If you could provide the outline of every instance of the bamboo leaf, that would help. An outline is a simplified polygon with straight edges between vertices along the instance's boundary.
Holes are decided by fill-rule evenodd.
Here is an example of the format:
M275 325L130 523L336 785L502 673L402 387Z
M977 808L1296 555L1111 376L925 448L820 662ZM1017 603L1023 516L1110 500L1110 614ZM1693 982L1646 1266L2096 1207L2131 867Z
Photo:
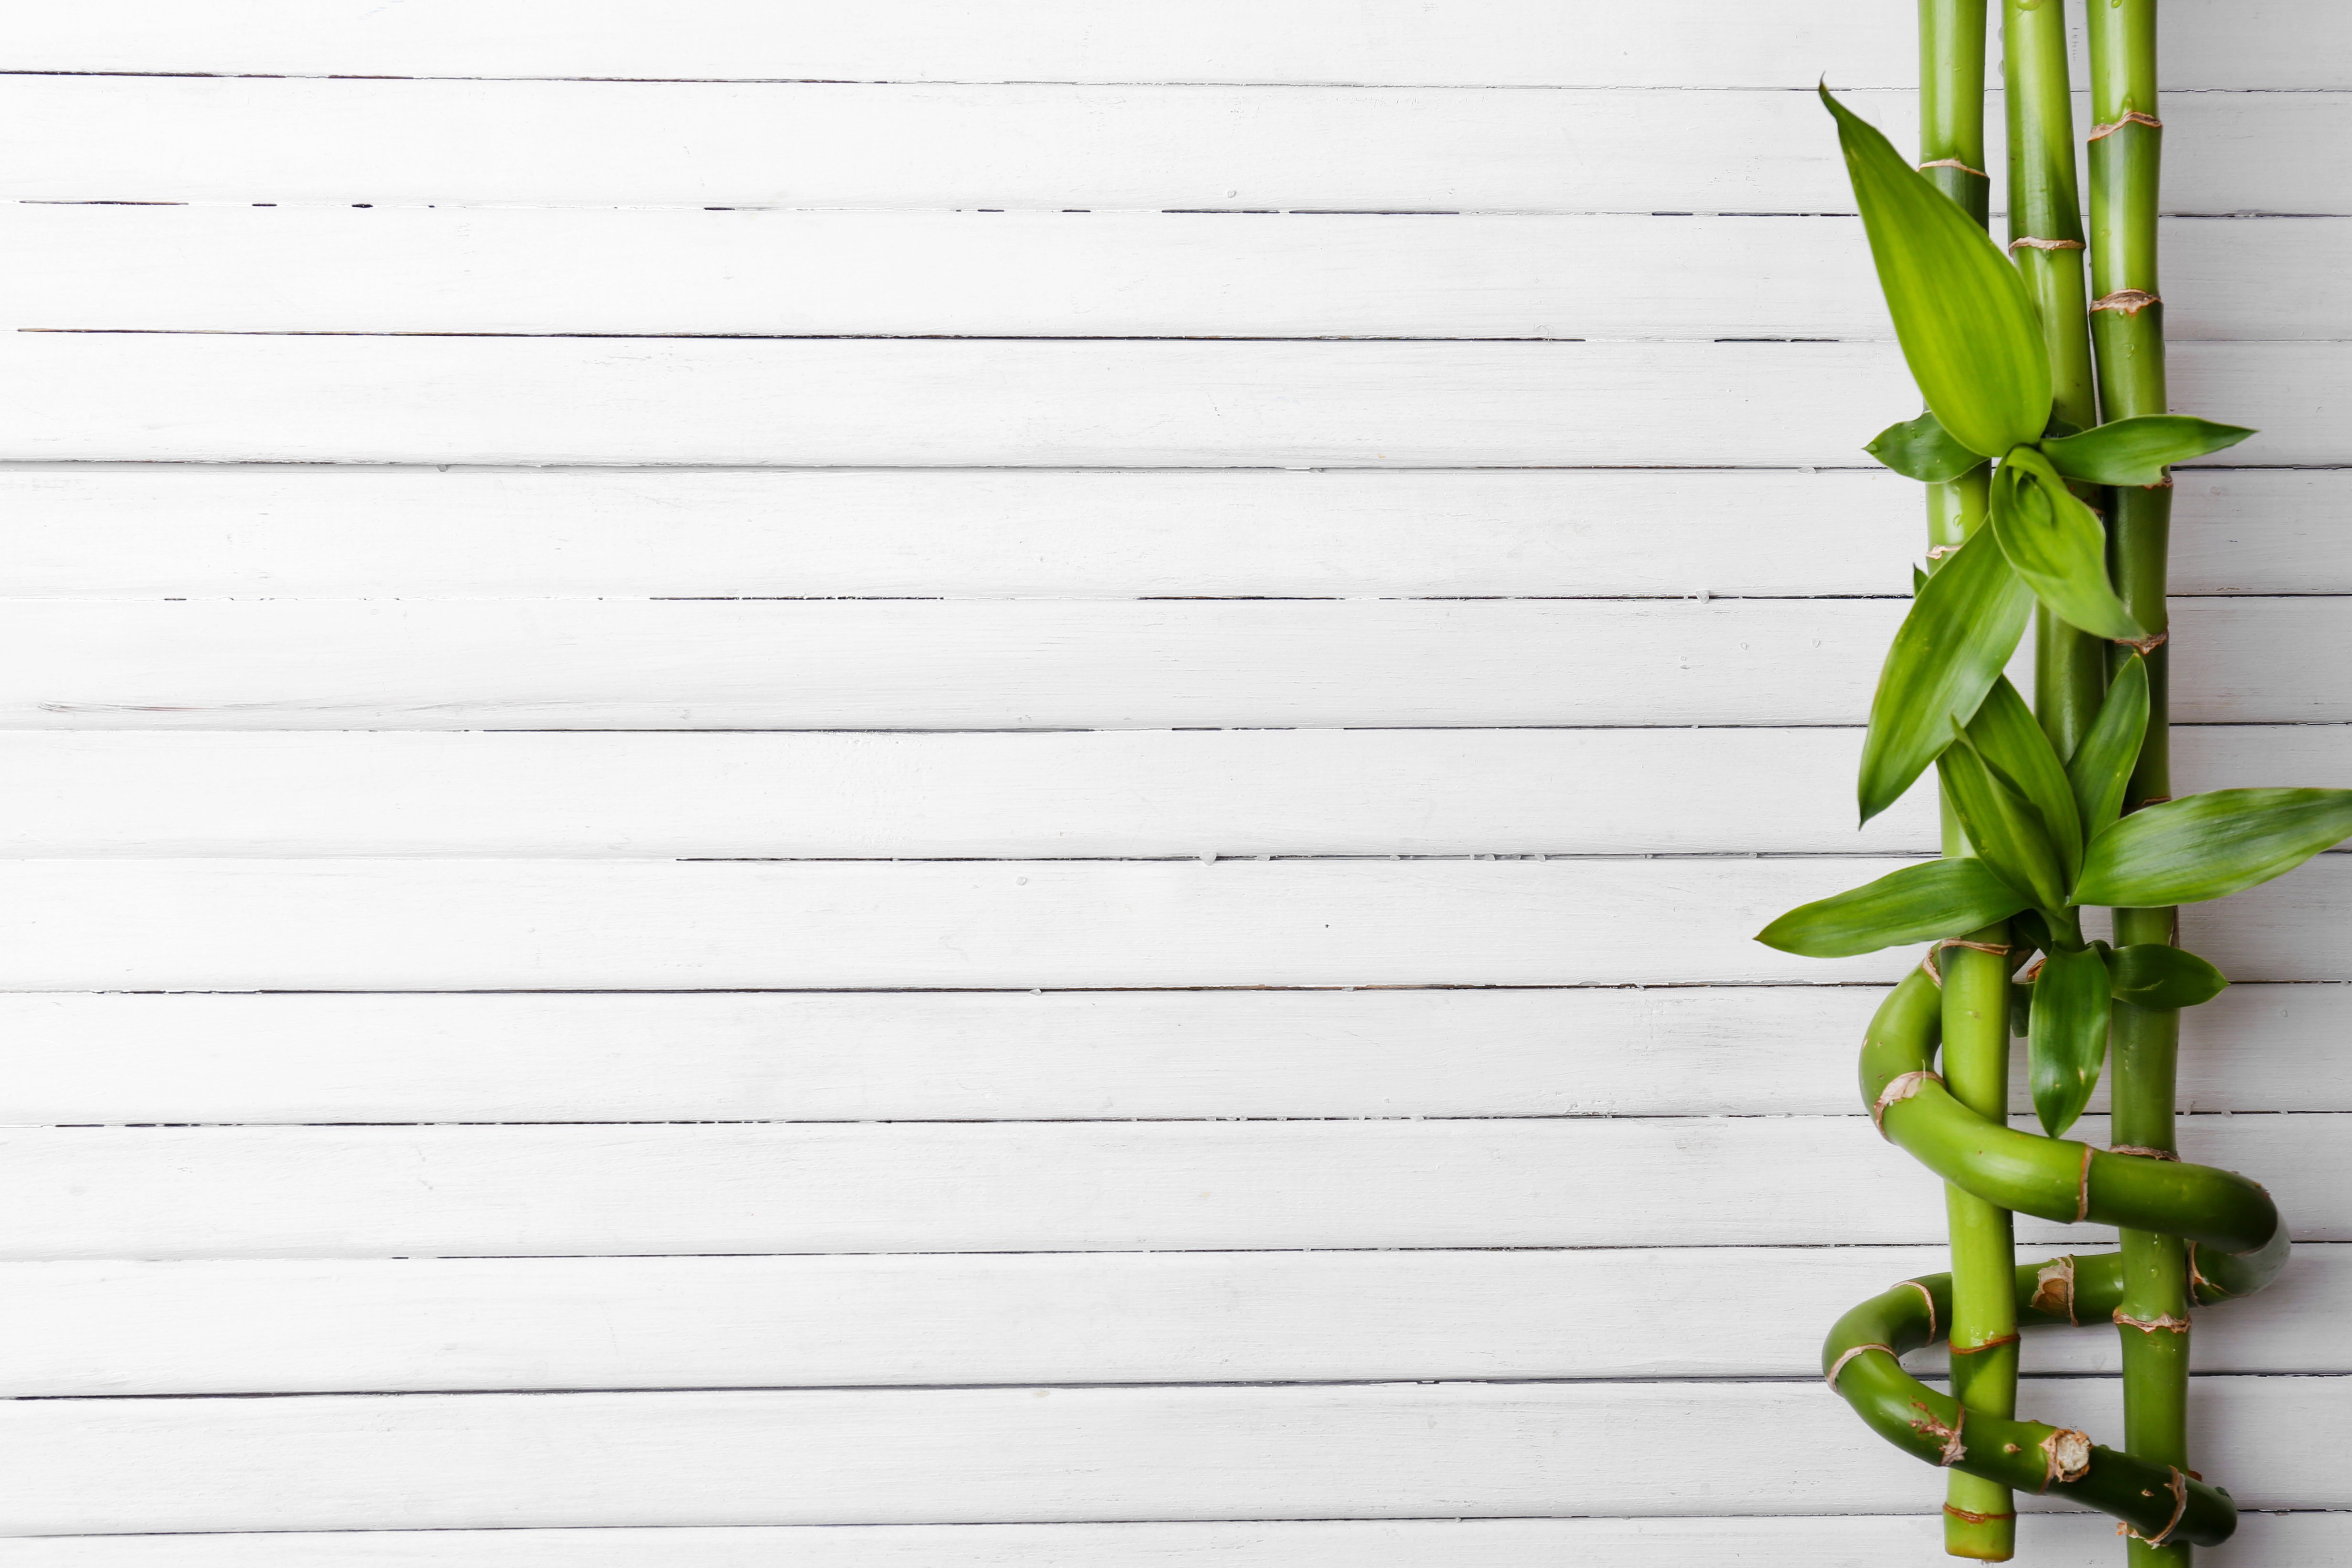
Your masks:
M2106 572L2105 531L2095 512L2070 493L2047 459L2029 447L2011 452L1993 476L1989 526L2011 567L2046 606L2069 623L2095 635L2115 640L2137 639L2146 635L2114 592Z
M2000 880L1980 860L1952 858L1907 866L1864 885L1790 911L1769 924L1756 939L1782 951L1820 958L1853 956L1899 944L1958 936L2014 915L2028 901Z
M1998 779L2013 789L2033 808L2049 834L2063 870L2063 885L2070 885L2079 873L2084 840L2074 795L2066 771L2033 713L2005 676L1998 679L1967 727L1967 735Z
M1980 528L1921 587L1885 658L1872 705L1858 784L1861 820L1867 821L1899 799L1975 712L2017 645L2033 601L2032 593L2011 570L1988 530Z
M2106 956L2111 996L2116 999L2148 1009L2179 1009L2200 1005L2218 996L2231 983L2214 966L2192 954L2162 943L2131 945L2113 949Z
M1948 483L1958 479L1986 460L1954 439L1930 412L1914 420L1887 427L1868 444L1864 450L1891 470L1908 477L1927 483Z
M2228 448L2256 434L2253 430L2187 416L2164 414L2140 416L2110 422L2083 433L2042 441L2041 449L2060 474L2069 478L2099 485L2147 486L2161 484L2167 466Z
M2047 1134L2054 1137L2063 1133L2081 1114L2097 1082L2106 1056L2111 1016L2108 973L2098 948L2049 951L2033 986L2028 1040L2029 1080L2037 1115Z
M2274 879L2352 834L2352 790L2311 789L2238 789L2212 791L2145 808L2117 821L2092 840L2074 897L2077 903L2127 907L2157 907L2222 897Z
M2041 436L2052 406L2052 378L2032 301L2022 279L1980 227L1897 153L1883 134L1838 103L1823 86L1820 97L1832 113L1884 295L1907 364L1942 427L1964 447L1990 458Z
M2130 778L2141 750L2151 710L2146 657L2136 653L2126 659L2114 678L2095 720L2068 766L2068 775L2086 841L2116 821Z
M1964 738L1948 747L1936 761L1944 788L1968 833L1973 852L2005 883L2036 905L2054 909L2064 905L2069 883L2056 847L2039 813L2020 792L1992 772L1976 747Z

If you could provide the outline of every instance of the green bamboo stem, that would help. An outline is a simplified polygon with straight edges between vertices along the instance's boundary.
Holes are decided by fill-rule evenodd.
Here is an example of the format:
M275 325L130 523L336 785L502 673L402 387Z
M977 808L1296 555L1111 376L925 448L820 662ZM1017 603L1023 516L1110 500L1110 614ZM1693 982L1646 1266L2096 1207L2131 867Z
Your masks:
M1872 1020L1860 1061L1861 1095L1887 1137L1948 1180L1998 1206L2060 1222L2089 1221L2182 1235L2198 1244L2197 1298L2211 1301L2260 1290L2284 1264L2289 1243L2274 1206L2258 1186L2235 1174L2202 1166L2150 1160L2015 1130L1968 1108L1932 1074L1944 1008L1932 978L1916 971L1897 987ZM2196 1479L2170 1462L2092 1445L2084 1434L1975 1411L1904 1373L1898 1357L1936 1340L1954 1317L1951 1281L1934 1276L1900 1285L1846 1313L1823 1345L1824 1375L1874 1430L1915 1456L2003 1486L2063 1496L2116 1517L2139 1534L2199 1544L2217 1544L2233 1530L2237 1510L2226 1492ZM2009 1277L2015 1312L2023 1325L2073 1322L2120 1309L2134 1284L2127 1257L2109 1254L2019 1268Z
M2017 1368L2013 1220L2008 1212L1949 1183L1946 1194L1955 1304L1948 1329L1955 1344L1979 1348L1953 1359L1952 1396L1971 1409L2002 1418L2014 1414ZM1984 117L1987 0L1920 0L1921 161L1927 177L1981 225L1989 220L1990 180L1985 167ZM1969 1104L1991 1115L2004 1112L2008 1097L2008 965L1991 953L1948 948L1942 1019L1954 1089ZM1948 1554L2001 1562L2013 1555L2015 1521L2012 1492L1995 1479L1956 1470L1949 1479L1943 1518ZM1927 486L1930 571L1985 520L1989 475L1981 468L1956 482ZM1948 800L1942 801L1942 853L1956 858L1971 852ZM2006 946L2006 925L1973 934L1971 940Z
M2002 23L2010 250L2038 308L2053 379L2054 416L2081 430L2098 423L2087 322L2088 299L2063 0L2003 0ZM2097 713L2106 685L2105 647L2099 640L2067 624L2044 606L2036 610L2035 711L2061 758L2071 757ZM2101 496L2077 489L2095 507Z
M2008 1209L1949 1181L1946 1188L1951 1264L1951 1307L1947 1318L1952 1351L1951 1396L1972 1415L2008 1418L2015 1414L2019 1364L2018 1319L2012 1281L2016 1267L2013 1217ZM1954 1099L1988 1121L2005 1121L2009 1096L2009 960L2000 954L1958 946L1943 949L1940 1013L1945 1081ZM1943 1517L1947 1553L1995 1563L2014 1554L2016 1522L2012 1490L1996 1479L1957 1469L1949 1479ZM2004 922L1971 934L1969 940L2006 948L2011 936Z
M2158 113L2156 0L2107 0L2088 6L2094 125L2089 144L2097 306L2092 317L2106 419L2168 412L2157 245L2162 130ZM2127 1228L2121 1235L2125 1288L2114 1313L2121 1340L2126 1444L2143 1458L2187 1469L2191 1462L2186 1422L2191 1297L2189 1255L2179 1239L2160 1230ZM2111 1035L2113 1134L2117 1145L2173 1152L2179 1015L2117 1004ZM2111 521L2111 563L2119 593L2139 623L2154 634L2169 630L2166 604L2170 489L2168 477L2161 487L2117 491ZM2126 795L2126 810L2169 796L2168 651L2160 645L2150 652L2151 712L2147 738ZM2171 941L2175 910L2116 910L2117 943ZM2136 1536L2126 1549L2131 1568L2186 1568L2192 1553L2178 1538L2156 1546Z

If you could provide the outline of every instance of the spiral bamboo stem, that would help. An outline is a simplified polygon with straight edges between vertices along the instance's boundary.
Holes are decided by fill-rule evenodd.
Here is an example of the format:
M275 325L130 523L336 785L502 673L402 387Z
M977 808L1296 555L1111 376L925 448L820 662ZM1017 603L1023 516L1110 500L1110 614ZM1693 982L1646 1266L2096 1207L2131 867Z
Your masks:
M1899 984L1874 1018L1859 1061L1862 1097L1883 1134L1947 1180L1991 1204L2055 1221L2111 1224L2187 1242L2196 1300L2212 1302L2260 1290L2283 1268L2290 1245L2275 1207L2257 1184L2219 1168L2112 1151L2019 1131L1963 1105L1933 1071L1945 1009L1935 978L1921 969ZM1980 1412L1932 1389L1903 1370L1898 1357L1949 1334L1955 1305L1949 1275L1907 1281L1848 1312L1823 1344L1824 1376L1874 1431L1916 1458L2005 1488L2066 1498L2118 1518L2142 1543L2218 1544L2234 1530L2237 1510L2228 1494L2168 1459L2099 1447L2082 1432ZM2133 1260L2116 1253L2049 1260L2015 1269L2009 1281L2013 1310L2021 1326L2075 1323L2124 1311L2132 1300Z

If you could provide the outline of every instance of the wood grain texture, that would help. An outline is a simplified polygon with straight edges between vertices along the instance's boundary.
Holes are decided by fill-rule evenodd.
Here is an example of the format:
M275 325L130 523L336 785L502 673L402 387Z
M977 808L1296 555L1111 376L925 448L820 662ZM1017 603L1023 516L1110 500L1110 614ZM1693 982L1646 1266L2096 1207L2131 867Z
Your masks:
M1862 237L1845 218L1568 217L647 210L642 209L0 205L0 278L20 327L153 330L832 335L1537 338L1885 338L1888 327ZM2174 220L2164 225L2167 332L2175 340L2352 337L2352 288L2336 262L2352 240L2352 219Z
M900 597L991 598L1845 595L1907 592L1899 556L1917 542L1912 483L1885 471L1556 471L1311 472L508 470L156 465L0 468L0 595L10 597ZM2352 471L2222 469L2178 474L2172 583L2181 594L2352 592Z
M849 858L1932 852L1937 844L1933 802L1922 789L1858 831L1847 799L1862 739L1856 729L1196 730L932 734L0 730L0 852L18 856L400 856ZM2182 727L2173 743L2179 790L2352 779L2352 725Z
M1842 1117L1624 1118L1327 1122L16 1129L0 1133L0 1174L28 1200L0 1220L0 1257L10 1260L938 1251L981 1252L1425 1248L1927 1244L1944 1237L1943 1186L1899 1149L1873 1138L1861 1112ZM2301 1240L2352 1240L2352 1144L2340 1113L2186 1117L2183 1155L2259 1176ZM2021 1239L2077 1249L2112 1244L2113 1231L2019 1218ZM2077 1135L2105 1145L2105 1118L2085 1118Z
M1841 85L1907 86L1917 69L1908 35L1864 0L1704 5L1671 14L1635 6L1570 11L1521 0L1465 0L1437 14L1407 0L1295 0L1273 12L1233 1L1123 7L1114 23L1080 0L1024 0L980 14L948 0L873 0L857 6L703 0L690 26L649 0L552 5L547 0L414 0L388 10L358 1L239 0L237 4L114 0L42 11L12 28L5 67L16 70L502 77L1385 83L1389 84L1806 87L1824 70ZM2323 0L2173 0L2164 17L2164 80L2173 89L2352 87L2344 13Z
M1 1391L11 1396L919 1385L1174 1384L1433 1379L1812 1378L1821 1333L1837 1312L1901 1279L1948 1268L1941 1247L1631 1249L1560 1251L1242 1253L0 1264ZM2352 1373L2335 1324L2352 1305L2352 1247L2326 1243L2300 1249L2287 1276L2259 1297L2199 1316L2195 1337L2199 1373ZM2040 1373L2116 1373L2116 1333L2102 1323L2032 1335L2028 1364ZM1718 1297L1735 1280L1741 1310L1724 1313ZM1940 1366L1940 1351L1912 1358L1921 1370Z
M0 133L45 153L0 174L0 198L48 200L1035 209L1811 213L1854 210L1829 121L1810 91L1459 91L1446 89L505 81L384 81L27 76L0 79ZM2166 209L2184 213L2352 214L2352 170L2320 152L2352 134L2352 92L2181 93L2167 102ZM1847 100L1905 145L1916 118L1913 93L1871 89ZM2001 115L1988 114L1996 165Z
M1459 1520L1168 1524L698 1528L128 1536L0 1540L0 1563L17 1568L634 1568L654 1558L686 1568L1420 1568L1460 1559L1494 1568L1555 1568L1559 1562L1603 1561L1616 1568L1680 1568L1699 1555L1751 1568L1883 1568L1890 1561L1928 1560L1941 1546L1941 1521L1933 1514L1662 1519ZM2335 1568L2352 1549L2352 1523L2339 1513L2246 1513L2230 1544L2201 1554L2219 1568ZM2053 1568L2108 1568L2116 1551L2111 1523L2099 1514L2050 1514L2032 1521L2027 1539L2037 1562Z
M326 860L30 861L0 863L0 987L16 990L530 990L973 988L1886 982L1911 961L1909 951L1824 961L1779 954L1751 940L1771 916L1915 862L1843 858L1496 861L833 862ZM2241 981L2352 979L2336 928L2352 897L2352 857L2324 856L2292 876L2184 915L2185 942Z
M1908 599L1843 601L14 601L0 622L0 724L21 729L646 729L1003 730L1390 727L1854 726L1865 720L1879 666ZM2173 608L2174 716L2180 723L2342 723L2352 719L2352 695L2336 659L2352 616L2345 597L2182 599Z
M1916 400L1894 344L762 340L281 337L23 333L0 340L2 457L28 460L925 466L1853 466L1857 446ZM2231 416L2263 431L2229 455L2249 465L2339 465L2352 459L2352 344L2181 344L2174 355L2176 406Z
M603 995L0 995L0 1121L18 1124L1118 1120L1132 1118L1843 1114L1856 1108L1849 1050L1885 992L1857 986L1625 989ZM2184 1017L2180 1101L2190 1111L2352 1110L2352 988L2244 983ZM2014 1080L2016 1112L2029 1112L2021 1064Z
M0 1474L0 1524L21 1533L272 1529L1045 1521L1150 1515L1164 1520L1707 1513L1768 1498L1792 1513L1901 1511L1917 1507L1921 1472L1811 1381L1765 1385L1375 1385L1370 1387L721 1393L16 1402L0 1410L0 1433L18 1459ZM2336 1454L2352 1425L2335 1379L2201 1378L2190 1399L2210 1468L2247 1507L2342 1508L2352 1494ZM2096 1434L2116 1428L2114 1385L2103 1379L2028 1380L2021 1406ZM1792 1468L1791 1449L1818 1462Z

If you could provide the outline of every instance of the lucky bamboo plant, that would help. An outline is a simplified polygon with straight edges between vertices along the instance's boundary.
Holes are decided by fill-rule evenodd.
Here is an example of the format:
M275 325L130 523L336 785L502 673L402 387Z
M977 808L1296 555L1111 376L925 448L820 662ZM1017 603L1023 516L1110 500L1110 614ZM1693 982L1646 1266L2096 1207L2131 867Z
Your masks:
M2155 0L2092 0L2091 300L2075 171L2062 0L2002 0L2011 239L2006 254L1985 233L1990 180L1981 167L1986 0L1921 0L1923 165L1917 170L1824 90L1896 336L1928 410L1869 444L1880 462L1928 486L1929 561L1881 672L1864 743L1858 793L1865 822L1934 768L1945 807L1945 855L1786 914L1759 940L1791 953L1839 957L1924 940L1935 946L1874 1015L1861 1057L1862 1097L1879 1130L1948 1183L1953 1271L1905 1282L1845 1314L1823 1347L1827 1379L1890 1442L1954 1471L1945 1513L1948 1552L1997 1562L2014 1548L2013 1490L2066 1496L2121 1519L2134 1564L2179 1564L2235 1527L2235 1505L2189 1469L2185 1403L2189 1307L2259 1290L2285 1261L2287 1235L2269 1197L2243 1176L2179 1161L2171 1138L2178 1011L2218 995L2224 977L2177 946L2175 908L2268 882L2352 834L2352 790L2269 788L2169 797L2164 597L2170 465L2227 448L2252 432L2167 413L2156 276ZM2097 1316L2116 1323L2124 1348L2126 1448L2098 1448L2082 1433L2015 1418L2018 1328ZM2011 1212L2122 1228L2121 1252L2015 1264ZM2065 1139L2114 1054L2112 1147ZM2039 1135L2007 1125L2011 1032L2023 1034ZM1905 1373L1900 1355L1948 1336L1954 1361L1948 1396ZM2036 618L2033 707L2001 673ZM2113 943L2092 936L2085 911L2112 909Z

